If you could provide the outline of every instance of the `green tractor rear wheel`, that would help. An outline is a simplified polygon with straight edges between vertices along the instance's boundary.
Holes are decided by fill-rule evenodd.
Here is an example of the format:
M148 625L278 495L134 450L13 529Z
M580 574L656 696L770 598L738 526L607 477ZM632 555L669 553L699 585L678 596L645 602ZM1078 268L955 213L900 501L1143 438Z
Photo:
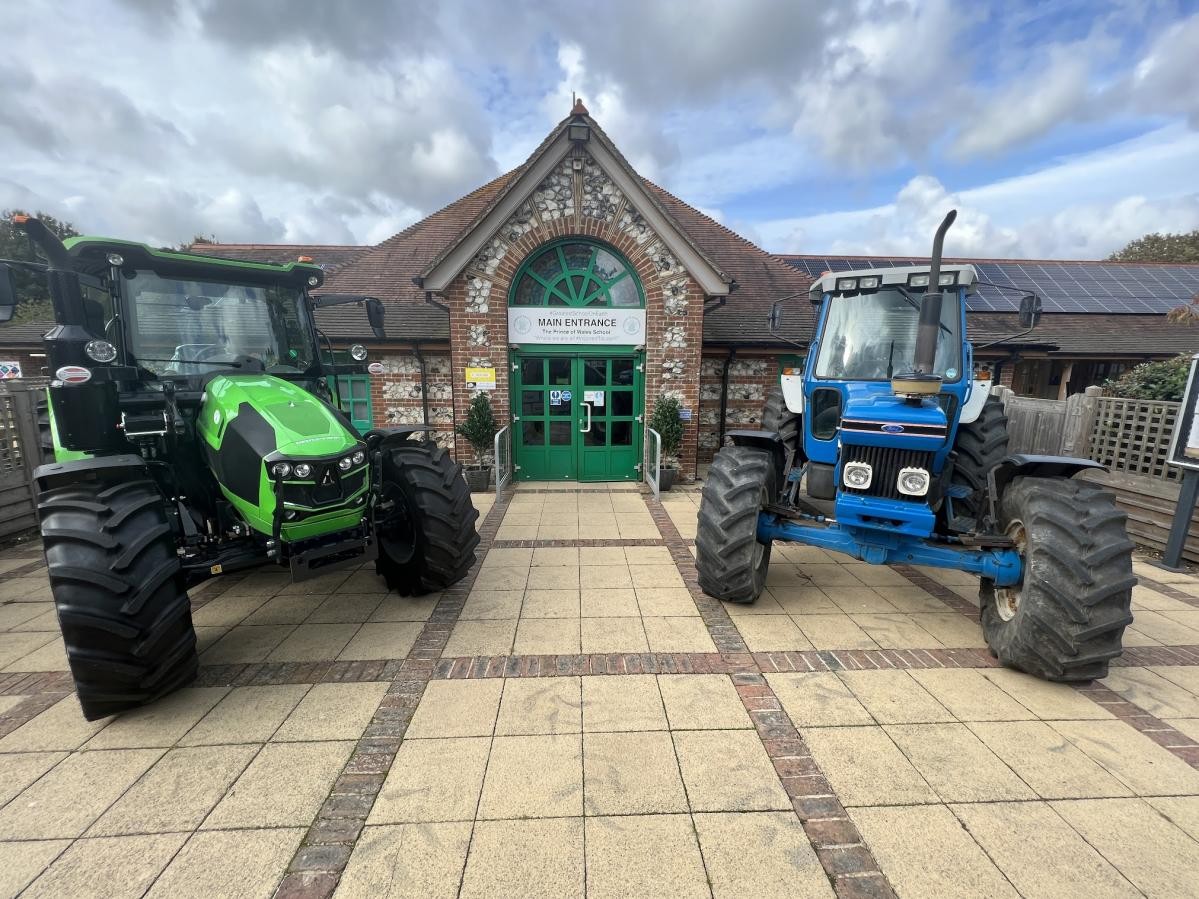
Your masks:
M111 479L83 480L41 492L37 501L49 578L71 671L84 715L90 721L149 703L191 682L197 671L196 638L172 529L166 515L164 498L153 481L143 477L125 481Z
M776 473L772 457L764 451L744 446L724 447L715 455L702 492L696 547L696 561L700 588L709 595L729 602L752 603L764 589L772 544L760 542L757 537L758 516L764 505L773 500L777 492Z
M379 548L376 570L386 581L388 586L403 595L420 595L441 590L463 578L475 560L475 549L479 541L475 526L478 516L462 474L461 466L450 457L448 451L430 442L410 441L385 449L377 524Z
M1086 681L1107 676L1109 661L1121 654L1123 629L1131 622L1132 562L1133 545L1125 531L1126 514L1116 507L1113 495L1093 483L1059 477L1025 477L1015 479L1001 497L1000 525L1024 556L1025 568L1021 584L1001 589L988 580L981 581L980 610L984 635L992 651L1003 664L1052 681Z

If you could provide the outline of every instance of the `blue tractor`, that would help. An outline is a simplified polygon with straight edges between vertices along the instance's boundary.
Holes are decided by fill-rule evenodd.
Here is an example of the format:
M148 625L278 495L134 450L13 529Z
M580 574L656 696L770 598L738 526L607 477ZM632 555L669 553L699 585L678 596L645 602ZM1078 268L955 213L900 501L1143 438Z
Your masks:
M1053 681L1086 681L1107 675L1109 661L1121 654L1123 629L1131 622L1132 545L1112 494L1076 474L1099 465L1086 459L1008 454L1007 416L988 379L974 377L973 348L966 338L966 303L979 281L972 265L941 265L941 247L956 214L950 211L937 231L929 266L826 273L811 286L811 300L819 306L817 327L801 374L788 369L766 403L761 430L734 430L714 460L702 492L697 539L698 580L705 593L728 602L751 603L763 592L774 541L808 544L871 563L928 566L972 572L980 577L980 619L987 645L1003 664ZM1021 327L1031 331L1040 316L1040 301L1031 293L1021 300ZM777 303L771 325L779 325Z

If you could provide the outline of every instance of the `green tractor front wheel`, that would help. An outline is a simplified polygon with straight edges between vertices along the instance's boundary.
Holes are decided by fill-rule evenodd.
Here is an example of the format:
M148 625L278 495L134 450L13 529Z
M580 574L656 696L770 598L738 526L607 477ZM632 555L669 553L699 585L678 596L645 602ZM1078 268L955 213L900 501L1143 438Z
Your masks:
M199 665L190 605L162 495L154 482L143 476L126 480L98 475L44 491L37 496L41 533L51 587L70 667L84 716L90 721L149 703L192 681Z
M379 551L375 569L390 588L403 595L420 595L441 590L462 579L475 561L475 549L480 541L475 526L478 517L459 464L454 462L447 450L430 442L408 441L384 450L380 495L377 504L376 525Z

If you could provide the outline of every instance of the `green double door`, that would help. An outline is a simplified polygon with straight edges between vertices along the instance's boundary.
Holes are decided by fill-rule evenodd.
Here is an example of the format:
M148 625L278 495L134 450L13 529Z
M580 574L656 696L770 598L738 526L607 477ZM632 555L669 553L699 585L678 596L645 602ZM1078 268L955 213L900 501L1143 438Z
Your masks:
M517 480L563 480L600 481L640 480L643 400L643 368L640 357L631 351L586 350L582 351L524 351L514 354L512 368L514 462Z

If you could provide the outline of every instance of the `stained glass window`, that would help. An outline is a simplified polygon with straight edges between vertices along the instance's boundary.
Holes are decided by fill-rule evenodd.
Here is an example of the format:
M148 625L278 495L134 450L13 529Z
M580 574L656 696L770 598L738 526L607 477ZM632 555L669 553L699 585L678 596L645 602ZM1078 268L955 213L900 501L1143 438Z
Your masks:
M621 307L638 309L645 304L640 284L630 264L612 250L577 238L555 243L539 251L523 264L516 277L511 303L520 306Z

